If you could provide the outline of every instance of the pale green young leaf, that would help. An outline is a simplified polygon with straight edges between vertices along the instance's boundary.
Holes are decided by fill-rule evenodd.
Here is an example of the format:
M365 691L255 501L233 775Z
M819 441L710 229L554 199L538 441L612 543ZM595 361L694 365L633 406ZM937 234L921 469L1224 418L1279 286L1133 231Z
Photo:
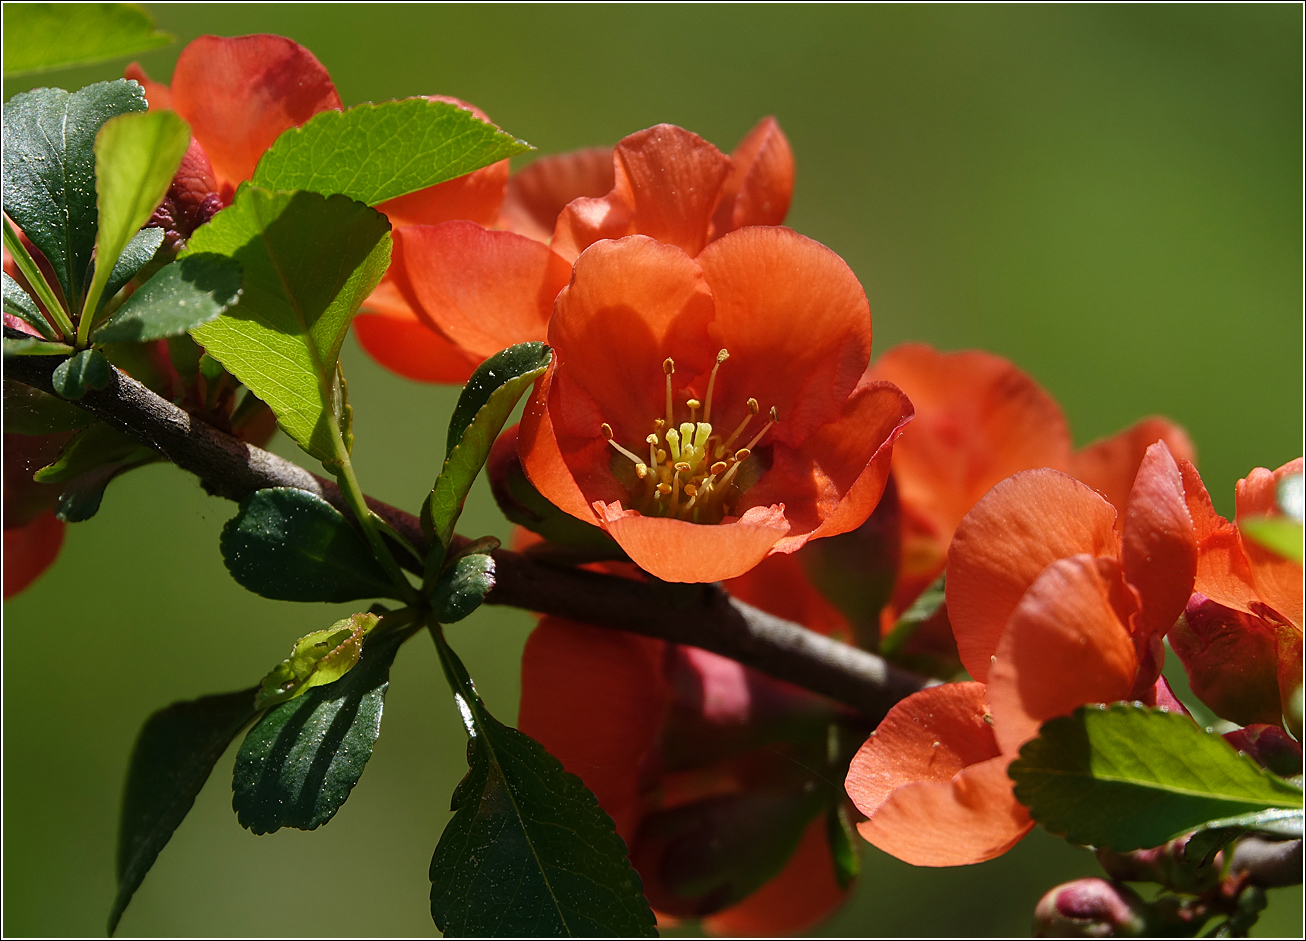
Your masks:
M4 76L53 70L137 54L170 43L174 37L155 29L153 18L141 5L130 3L9 3L4 8Z
M207 352L272 408L281 427L308 453L328 463L339 459L339 411L343 407L337 380L338 354L355 312L379 282L388 264L391 250L390 225L382 214L344 196L327 197L309 192L273 192L245 184L238 190L233 204L193 234L181 258L205 252L231 256L242 266L243 290L239 302L217 318L191 331Z
M298 697L314 687L334 682L351 670L358 662L364 639L380 620L376 614L360 613L337 621L327 629L310 633L296 640L290 656L279 664L263 679L255 701L256 708L262 709Z

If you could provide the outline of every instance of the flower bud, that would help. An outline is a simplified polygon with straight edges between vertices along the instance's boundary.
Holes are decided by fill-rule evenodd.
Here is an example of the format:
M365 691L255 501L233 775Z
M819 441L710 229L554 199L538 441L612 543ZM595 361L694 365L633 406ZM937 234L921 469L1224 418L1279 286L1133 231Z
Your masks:
M1279 725L1254 724L1228 733L1223 736L1234 748L1246 754L1263 767L1279 776L1288 777L1303 774L1303 753L1301 744L1294 740Z
M1035 908L1033 934L1039 937L1126 937L1142 935L1146 928L1145 903L1134 891L1123 885L1098 878L1085 878L1058 886L1044 896Z
M1200 594L1194 594L1185 612L1168 634L1171 645L1185 666L1193 693L1219 716L1241 725L1261 723L1278 725L1281 714L1277 642L1274 626L1260 618L1222 606Z
M223 207L210 161L198 141L193 137L164 198L145 227L162 227L165 232L165 248L172 252L179 251L193 232L212 218Z

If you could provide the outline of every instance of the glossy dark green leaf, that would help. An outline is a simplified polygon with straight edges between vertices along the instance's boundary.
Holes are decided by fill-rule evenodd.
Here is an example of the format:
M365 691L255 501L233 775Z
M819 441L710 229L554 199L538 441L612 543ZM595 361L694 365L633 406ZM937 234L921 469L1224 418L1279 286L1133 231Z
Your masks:
M189 125L173 111L161 109L148 112L121 115L106 122L96 135L95 149L98 216L94 272L88 288L84 316L99 310L99 303L122 253L150 218L165 196L191 140Z
M236 516L225 525L220 541L223 558L234 579L250 591L272 599L306 602L339 602L392 595L395 589L384 571L374 558L365 540L340 512L316 495L292 488L271 488L255 492L242 501Z
M344 111L323 111L298 127L283 132L261 158L251 181L256 185L279 190L305 190L326 195L341 194L371 205L452 179L532 148L454 104L421 98L363 104Z
M343 402L338 380L338 354L355 312L379 282L389 262L391 243L388 220L376 211L343 196L326 197L308 192L273 192L242 184L232 205L194 233L181 257L210 252L234 258L241 266L244 288L238 303L216 319L194 329L193 334L208 352L272 408L282 428L307 452L329 464L340 459Z
M70 440L57 460L36 472L33 479L40 483L65 484L55 506L56 516L65 522L83 522L97 513L106 488L113 479L125 471L162 460L156 452L103 422L95 422L79 432Z
M3 275L3 309L5 313L20 319L47 340L57 340L57 334L41 313L36 303L6 271Z
M230 257L207 253L186 256L162 268L135 291L132 295L94 335L96 342L149 341L182 334L217 317L238 299L241 289L240 264Z
M599 936L656 936L655 919L642 893L642 882L626 857L626 846L592 793L535 740L498 722L485 708L457 655L441 640L437 644L469 736L467 775L455 790L451 804L454 815L441 837L430 865L432 915L438 929L448 936L538 937Z
M7 5L4 14L4 72L6 76L82 65L137 54L171 42L172 36L155 30L153 18L142 6L132 3L16 3Z
M118 890L109 919L108 932L112 935L123 912L163 848L190 809L215 764L237 734L255 716L253 688L242 691L173 704L150 717L136 740L128 772L120 821L117 860Z
M94 415L63 399L14 380L4 379L3 384L3 408L5 432L32 435L42 435L81 429L96 420Z
M1205 731L1184 715L1127 703L1081 707L1072 715L1045 722L1038 737L1025 745L1009 770L1017 798L1048 831L1073 841L1123 852L1157 845L1217 821L1271 809L1296 809L1302 807L1302 791L1235 751L1221 736Z
M389 628L383 624L367 637L358 664L337 681L311 689L307 694L273 707L247 735L238 754L233 775L233 806L241 825L260 835L285 827L311 830L327 822L339 809L362 774L378 736L391 664L400 645L413 633L413 627Z
M1220 849L1237 838L1248 833L1259 833L1282 839L1303 839L1303 811L1299 809L1272 809L1209 822L1191 836L1184 846L1185 858L1205 866Z
M289 657L268 673L260 685L255 704L261 709L296 698L314 687L334 682L351 670L358 662L365 638L379 621L379 616L369 613L359 613L338 621L325 630L313 632L297 640Z
M443 623L453 623L464 618L478 608L495 583L495 562L489 553L499 545L497 539L475 551L464 554L447 566L435 584L432 594L432 608L437 619Z
M56 367L51 376L51 384L55 391L66 399L75 400L79 398L89 389L104 389L108 384L112 375L112 367L107 359L99 350L86 349L78 352Z
M14 96L3 108L3 201L5 212L50 262L65 298L79 310L97 233L94 141L97 133L107 120L122 114L148 110L141 85L125 79L89 85L74 93L54 88L42 88Z
M432 548L438 554L449 545L457 520L473 481L484 465L494 441L520 398L550 364L552 350L541 341L516 344L489 358L475 371L463 390L450 421L446 461L422 509L422 523L432 541L440 543L440 549Z
M105 289L97 306L97 311L102 310L108 301L115 295L153 259L164 239L164 231L161 227L144 228L134 235L122 251L112 269Z

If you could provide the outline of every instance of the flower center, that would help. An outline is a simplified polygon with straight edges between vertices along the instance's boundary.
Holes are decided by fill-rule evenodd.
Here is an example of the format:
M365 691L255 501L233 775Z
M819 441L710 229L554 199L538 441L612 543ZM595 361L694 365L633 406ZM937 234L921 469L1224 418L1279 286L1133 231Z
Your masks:
M615 441L612 427L604 422L600 430L610 446L632 464L621 462L614 469L630 491L630 506L646 516L670 517L697 523L719 523L729 512L730 506L743 490L740 478L758 470L756 458L748 464L752 452L779 417L774 405L769 411L769 419L742 447L738 447L761 409L755 397L747 400L748 413L729 435L723 437L711 424L714 389L718 371L730 356L724 348L717 355L703 401L690 397L683 403L690 420L678 422L671 380L676 368L670 356L662 363L665 375L665 418L654 419L651 433L646 436L647 458ZM619 469L633 467L634 479Z

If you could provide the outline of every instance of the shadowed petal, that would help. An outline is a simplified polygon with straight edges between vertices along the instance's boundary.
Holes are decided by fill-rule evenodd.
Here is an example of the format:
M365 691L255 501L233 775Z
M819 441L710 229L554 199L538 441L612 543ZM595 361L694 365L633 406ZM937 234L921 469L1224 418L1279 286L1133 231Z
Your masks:
M791 201L794 183L794 157L788 141L774 117L765 117L750 131L731 154L732 172L725 185L715 215L713 232L716 237L734 229L751 225L778 225L784 222Z
M172 107L191 125L192 132L205 149L227 201L237 184L250 178L260 157L283 131L302 124L319 111L342 109L341 101L324 66L307 49L284 37L266 34L229 38L203 35L186 46L179 57L171 82Z
M1126 698L1133 687L1138 665L1134 644L1125 626L1137 603L1122 579L1119 565L1115 560L1079 555L1051 562L1039 575L1013 611L997 647L989 672L988 697L994 717L994 736L1003 753L1013 757L1023 744L1035 736L1042 721L1067 714L1085 703L1111 702Z
M703 250L698 260L715 301L714 339L731 354L719 373L712 421L724 428L734 427L746 414L747 398L756 397L764 414L774 405L781 419L766 437L795 447L819 426L838 419L844 402L864 372L872 345L871 315L864 291L848 265L827 247L781 226L743 228L722 237Z
M799 623L808 629L827 636L833 635L842 639L851 636L848 620L812 583L805 571L802 557L793 554L777 553L768 556L748 572L724 583L722 587L734 597L776 616Z
M478 362L515 343L544 339L555 298L570 278L571 267L542 244L511 232L490 231L473 222L452 221L437 225L406 226L394 230L393 277L419 317Z
M633 510L622 510L619 503L601 504L594 506L601 525L636 564L646 571L666 581L685 582L714 582L742 575L764 558L790 528L782 506L752 507L737 520L709 526L663 517L646 517Z
M520 730L541 742L571 772L583 780L615 822L618 831L629 844L638 821L639 774L641 763L655 742L669 695L660 672L663 642L545 616L528 639L522 659L522 689L518 723Z
M1193 597L1183 617L1168 634L1172 647L1184 665L1192 692L1218 716L1241 725L1260 723L1280 724L1284 708L1280 698L1278 644L1274 625L1256 616L1225 607L1198 594ZM1300 660L1297 665L1295 681L1300 682Z
M1100 492L1120 511L1125 507L1140 465L1148 448L1160 440L1166 444L1175 460L1196 461L1195 449L1183 428L1161 417L1149 417L1114 435L1099 440L1076 452L1071 459L1070 473ZM1119 521L1123 526L1123 516Z
M406 378L421 382L460 385L466 382L479 363L471 359L457 347L431 329L405 306L399 305L382 310L374 304L374 298L387 287L384 281L368 302L369 309L376 309L377 313L359 313L354 322L354 329L359 343L370 356L388 369Z
M599 198L610 192L614 184L613 148L594 147L537 159L509 179L500 215L500 227L542 242L548 242L552 237L559 215L567 204L578 198Z
M1261 546L1253 540L1243 539L1244 550L1251 568L1252 581L1261 600L1301 630L1303 623L1303 567ZM1272 472L1264 468L1256 468L1244 479L1239 481L1236 488L1237 521L1253 516L1283 516L1277 505L1277 487L1285 477L1303 474L1303 460L1299 458Z
M1198 559L1194 590L1224 606L1253 614L1252 604L1259 601L1252 579L1251 569L1238 529L1215 511L1210 496L1196 470L1190 462L1180 460L1178 464L1184 484L1186 500L1198 542Z
M948 552L947 607L963 664L974 679L987 680L991 658L1010 616L1025 593L1045 567L1056 560L1078 554L1112 558L1118 556L1118 539L1114 530L1115 511L1109 503L1085 485L1055 470L1039 469L1019 472L991 489L960 523Z

